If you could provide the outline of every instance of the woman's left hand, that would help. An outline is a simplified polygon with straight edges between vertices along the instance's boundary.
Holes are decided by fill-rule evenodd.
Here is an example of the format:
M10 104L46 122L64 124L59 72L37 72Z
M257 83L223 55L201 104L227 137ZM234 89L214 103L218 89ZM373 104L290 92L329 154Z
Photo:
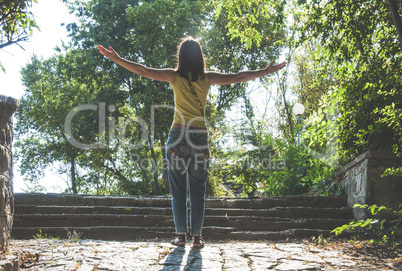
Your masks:
M273 73L282 69L287 66L286 65L287 63L285 61L277 65L274 65L275 61L273 61L263 70L267 71L267 74L272 73Z

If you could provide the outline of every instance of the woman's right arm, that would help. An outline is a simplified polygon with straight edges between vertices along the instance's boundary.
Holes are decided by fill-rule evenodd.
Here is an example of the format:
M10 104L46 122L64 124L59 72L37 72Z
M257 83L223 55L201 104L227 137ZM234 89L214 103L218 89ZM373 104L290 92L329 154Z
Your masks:
M244 71L237 73L233 74L229 74L214 72L207 72L207 74L210 85L215 85L213 84L221 85L232 84L237 83L244 82L267 75L273 73L282 69L286 66L286 61L274 66L274 61L272 61L265 69L259 70Z
M144 77L160 81L169 82L173 84L176 78L176 72L172 69L162 69L150 68L138 63L130 61L120 57L115 50L111 46L108 50L99 44L98 47L100 53L116 63L121 66L132 72Z

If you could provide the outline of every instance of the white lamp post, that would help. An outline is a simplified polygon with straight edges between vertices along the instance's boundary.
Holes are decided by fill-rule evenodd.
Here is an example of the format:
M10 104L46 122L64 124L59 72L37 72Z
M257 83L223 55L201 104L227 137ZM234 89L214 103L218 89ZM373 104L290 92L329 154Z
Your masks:
M300 118L302 114L303 114L305 109L303 105L304 104L298 103L296 103L293 108L293 113L298 116L298 124L300 124ZM301 130L299 127L298 132L298 146L300 146L300 132L301 134L300 130Z

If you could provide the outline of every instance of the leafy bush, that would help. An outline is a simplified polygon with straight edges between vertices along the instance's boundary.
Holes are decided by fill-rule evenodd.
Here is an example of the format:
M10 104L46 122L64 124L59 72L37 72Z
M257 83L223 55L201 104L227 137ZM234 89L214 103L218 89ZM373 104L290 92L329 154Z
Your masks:
M354 232L358 235L361 235L366 238L371 238L371 242L385 243L400 247L402 238L402 203L399 207L399 210L394 210L391 208L387 208L383 206L379 207L376 205L372 205L372 206L356 204L353 208L361 208L366 209L370 217L364 220L353 221L348 224L338 227L331 232L335 233L337 236L345 231Z
M242 191L241 196L252 196L257 191L261 192L263 196L274 196L297 195L308 194L312 192L323 195L336 194L341 193L338 185L331 184L332 177L334 173L334 168L315 158L302 146L297 146L281 139L272 139L270 135L266 135L264 144L265 148L245 149L228 155L226 164L224 170L226 173L226 178L229 182L233 183L232 188L238 191Z
M334 172L334 168L315 158L305 148L283 143L278 143L279 151L277 155L282 158L284 166L282 170L271 171L267 176L264 194L268 196L287 195L296 195L314 193L323 195L336 194L340 193L339 187L331 182Z
M220 169L219 167L214 167L212 165L209 171L209 175L208 180L206 184L206 195L212 197L227 197L231 196L229 192L224 188L223 183L225 172Z

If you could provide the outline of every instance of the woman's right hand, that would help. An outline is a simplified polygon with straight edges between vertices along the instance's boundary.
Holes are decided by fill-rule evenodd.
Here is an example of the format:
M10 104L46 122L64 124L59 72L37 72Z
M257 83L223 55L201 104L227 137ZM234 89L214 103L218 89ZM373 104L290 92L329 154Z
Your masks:
M114 49L110 46L109 45L109 50L105 48L101 45L98 45L97 47L100 53L105 56L111 60L115 62L119 60L120 58L120 57Z

